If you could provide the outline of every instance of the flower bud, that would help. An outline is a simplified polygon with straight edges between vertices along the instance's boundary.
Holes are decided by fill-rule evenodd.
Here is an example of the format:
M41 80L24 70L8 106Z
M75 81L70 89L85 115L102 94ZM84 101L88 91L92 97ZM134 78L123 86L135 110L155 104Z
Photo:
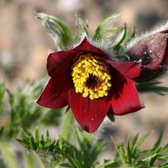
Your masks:
M160 31L154 31L150 33L144 35L136 39L132 42L129 44L127 52L129 56L131 61L137 61L141 63L141 71L140 75L138 79L140 81L145 81L150 80L161 75L167 69L168 65L168 37L167 39L168 27L167 29Z

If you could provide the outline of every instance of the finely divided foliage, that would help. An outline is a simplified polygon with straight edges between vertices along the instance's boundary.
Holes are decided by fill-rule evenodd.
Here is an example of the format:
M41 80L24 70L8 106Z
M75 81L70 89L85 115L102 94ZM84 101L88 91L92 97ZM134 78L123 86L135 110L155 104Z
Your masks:
M0 167L5 168L9 167L16 168L23 164L27 165L31 168L36 167L37 163L40 167L53 168L58 167L81 168L95 168L128 167L136 168L143 167L151 168L149 167L159 167L166 168L168 165L167 158L168 160L168 145L161 146L162 133L151 148L142 150L141 148L149 134L139 137L137 134L134 138L130 138L122 144L119 144L112 138L113 148L111 152L111 159L100 161L99 157L107 147L105 141L101 139L99 133L93 134L87 134L79 130L71 118L72 114L65 109L61 110L67 113L64 121L65 125L62 130L59 137L55 141L51 136L48 131L43 135L39 129L33 130L38 125L40 129L53 125L57 126L61 124L59 115L62 112L56 113L53 111L47 111L33 104L32 100L40 93L41 83L37 84L30 82L25 85L25 87L19 89L18 93L14 94L6 88L2 82L0 86L0 93L1 100L0 104L3 108L7 97L4 95L9 95L9 111L4 107L0 115L1 119L5 117L10 120L6 123L1 123L0 128L1 132L0 133L0 147L1 151L0 158ZM27 149L24 151L20 149L20 155L24 156L22 160L18 163L16 159L13 151L11 151L11 143L16 146L16 142L10 142L11 138L16 140ZM71 142L70 138L73 133L78 144ZM22 103L22 100L26 98L26 102ZM35 117L35 113L41 113ZM17 143L18 149L21 147ZM21 113L25 114L22 117ZM9 112L10 110L14 112ZM30 151L26 152L26 150Z
M111 160L105 160L101 163L98 156L104 151L105 147L105 143L102 139L94 143L94 137L89 135L84 135L81 131L76 128L75 132L79 146L79 148L73 145L68 142L61 139L57 140L51 140L48 131L45 139L43 135L40 135L37 129L34 137L28 129L23 132L23 138L17 140L22 144L30 151L34 151L38 155L46 167L55 167L56 165L61 167L78 168L103 168L120 167L145 168L143 167L149 168L158 166L164 168L168 166L167 158L168 160L168 145L161 147L160 145L162 137L162 133L152 147L149 149L141 150L140 148L141 146L149 135L150 134L146 134L141 137L138 135L132 138L130 138L123 144L118 144L112 139L113 146L115 150L115 154Z

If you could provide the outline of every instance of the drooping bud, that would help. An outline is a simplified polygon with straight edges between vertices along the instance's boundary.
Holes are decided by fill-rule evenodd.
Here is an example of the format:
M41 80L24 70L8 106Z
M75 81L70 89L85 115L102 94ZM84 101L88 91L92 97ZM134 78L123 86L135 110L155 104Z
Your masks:
M157 32L156 31L152 34L151 32L149 35L147 34L139 38L132 43L128 48L127 52L129 56L131 61L137 61L141 62L141 73L139 78L137 78L141 81L151 80L152 79L158 76L164 72L168 67L168 39L167 37L168 29L165 30Z

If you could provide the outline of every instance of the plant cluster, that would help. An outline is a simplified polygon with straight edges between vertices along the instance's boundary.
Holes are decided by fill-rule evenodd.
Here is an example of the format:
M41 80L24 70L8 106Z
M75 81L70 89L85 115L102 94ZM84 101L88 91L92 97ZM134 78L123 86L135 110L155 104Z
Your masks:
M20 88L14 93L6 87L4 82L0 82L0 168L54 168L58 167L81 168L109 168L113 167L132 168L148 168L153 167L168 168L168 144L161 146L162 132L151 148L147 149L141 148L149 134L141 136L137 135L120 144L113 139L111 141L113 149L109 159L101 157L108 147L100 131L95 132L106 116L114 123L114 115L123 115L129 113L134 112L143 108L139 99L138 94L142 92L153 92L164 96L168 91L168 87L164 86L157 78L166 71L167 67L168 47L167 41L168 25L162 26L158 29L145 34L137 38L135 28L132 33L128 32L126 23L122 26L116 27L112 26L114 20L120 15L116 14L103 20L97 28L94 34L90 34L88 23L78 16L76 18L77 28L74 36L68 26L61 20L55 17L47 15L43 13L38 13L37 17L42 23L45 29L53 38L57 48L56 52L50 53L47 62L48 75L50 76L49 82L44 87L44 80L37 82L26 81L24 87ZM50 132L53 127L57 135L55 138ZM46 109L34 103L34 99L38 104L52 109ZM42 90L41 97L37 98ZM78 123L82 129L76 124Z
M159 167L166 168L168 165L168 145L161 146L162 133L152 147L148 149L142 149L145 141L149 134L140 137L137 135L120 144L118 144L113 138L111 141L113 148L111 152L111 159L100 159L108 146L100 132L97 132L93 134L88 134L79 129L74 120L69 108L57 110L47 110L39 106L36 106L33 101L41 90L42 83L36 84L33 82L27 82L23 88L19 88L15 94L8 90L2 82L0 86L1 107L0 120L5 122L1 122L0 129L1 129L0 138L0 168L18 168L22 167L37 168L54 168L58 167L63 168L63 167L78 168L96 168L127 167L133 167L137 168L144 167ZM54 126L55 130L59 132L58 138L53 138L49 133L49 126ZM66 114L64 116L60 115L61 111ZM45 129L47 134L41 132ZM22 112L25 115L21 115ZM40 113L37 115L34 113ZM61 133L59 130L61 127ZM14 149L17 147L17 151ZM20 161L16 158L18 157ZM24 149L21 147L24 146Z

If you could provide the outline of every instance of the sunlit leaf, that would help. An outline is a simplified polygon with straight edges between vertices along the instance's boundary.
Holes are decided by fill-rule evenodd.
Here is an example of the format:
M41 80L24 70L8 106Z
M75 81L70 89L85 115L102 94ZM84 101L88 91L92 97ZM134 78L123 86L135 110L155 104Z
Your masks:
M110 16L105 18L100 24L97 28L94 35L93 36L93 40L95 41L99 41L103 38L107 37L107 35L110 36L108 35L112 35L117 32L119 32L117 31L121 28L109 28L109 27L113 21L117 19L120 15L121 14L116 13L118 14L114 14Z
M118 49L119 51L121 47L126 38L127 34L127 28L126 23L123 28L119 34L116 39L113 43L113 48L118 51Z
M136 29L137 28L133 27L133 30L129 38L126 40L125 45L132 41L132 40L136 38L136 33L137 35Z
M89 30L89 26L86 20L84 20L80 17L81 16L77 14L75 15L76 19L76 31L74 37L74 43L79 43L80 42L82 37L85 36L89 37L90 35Z
M53 38L57 48L59 49L57 50L65 50L72 46L73 42L73 40L71 32L68 26L61 20L53 16L48 15L43 13L39 13L38 12L37 17L41 22L45 29L52 37Z

